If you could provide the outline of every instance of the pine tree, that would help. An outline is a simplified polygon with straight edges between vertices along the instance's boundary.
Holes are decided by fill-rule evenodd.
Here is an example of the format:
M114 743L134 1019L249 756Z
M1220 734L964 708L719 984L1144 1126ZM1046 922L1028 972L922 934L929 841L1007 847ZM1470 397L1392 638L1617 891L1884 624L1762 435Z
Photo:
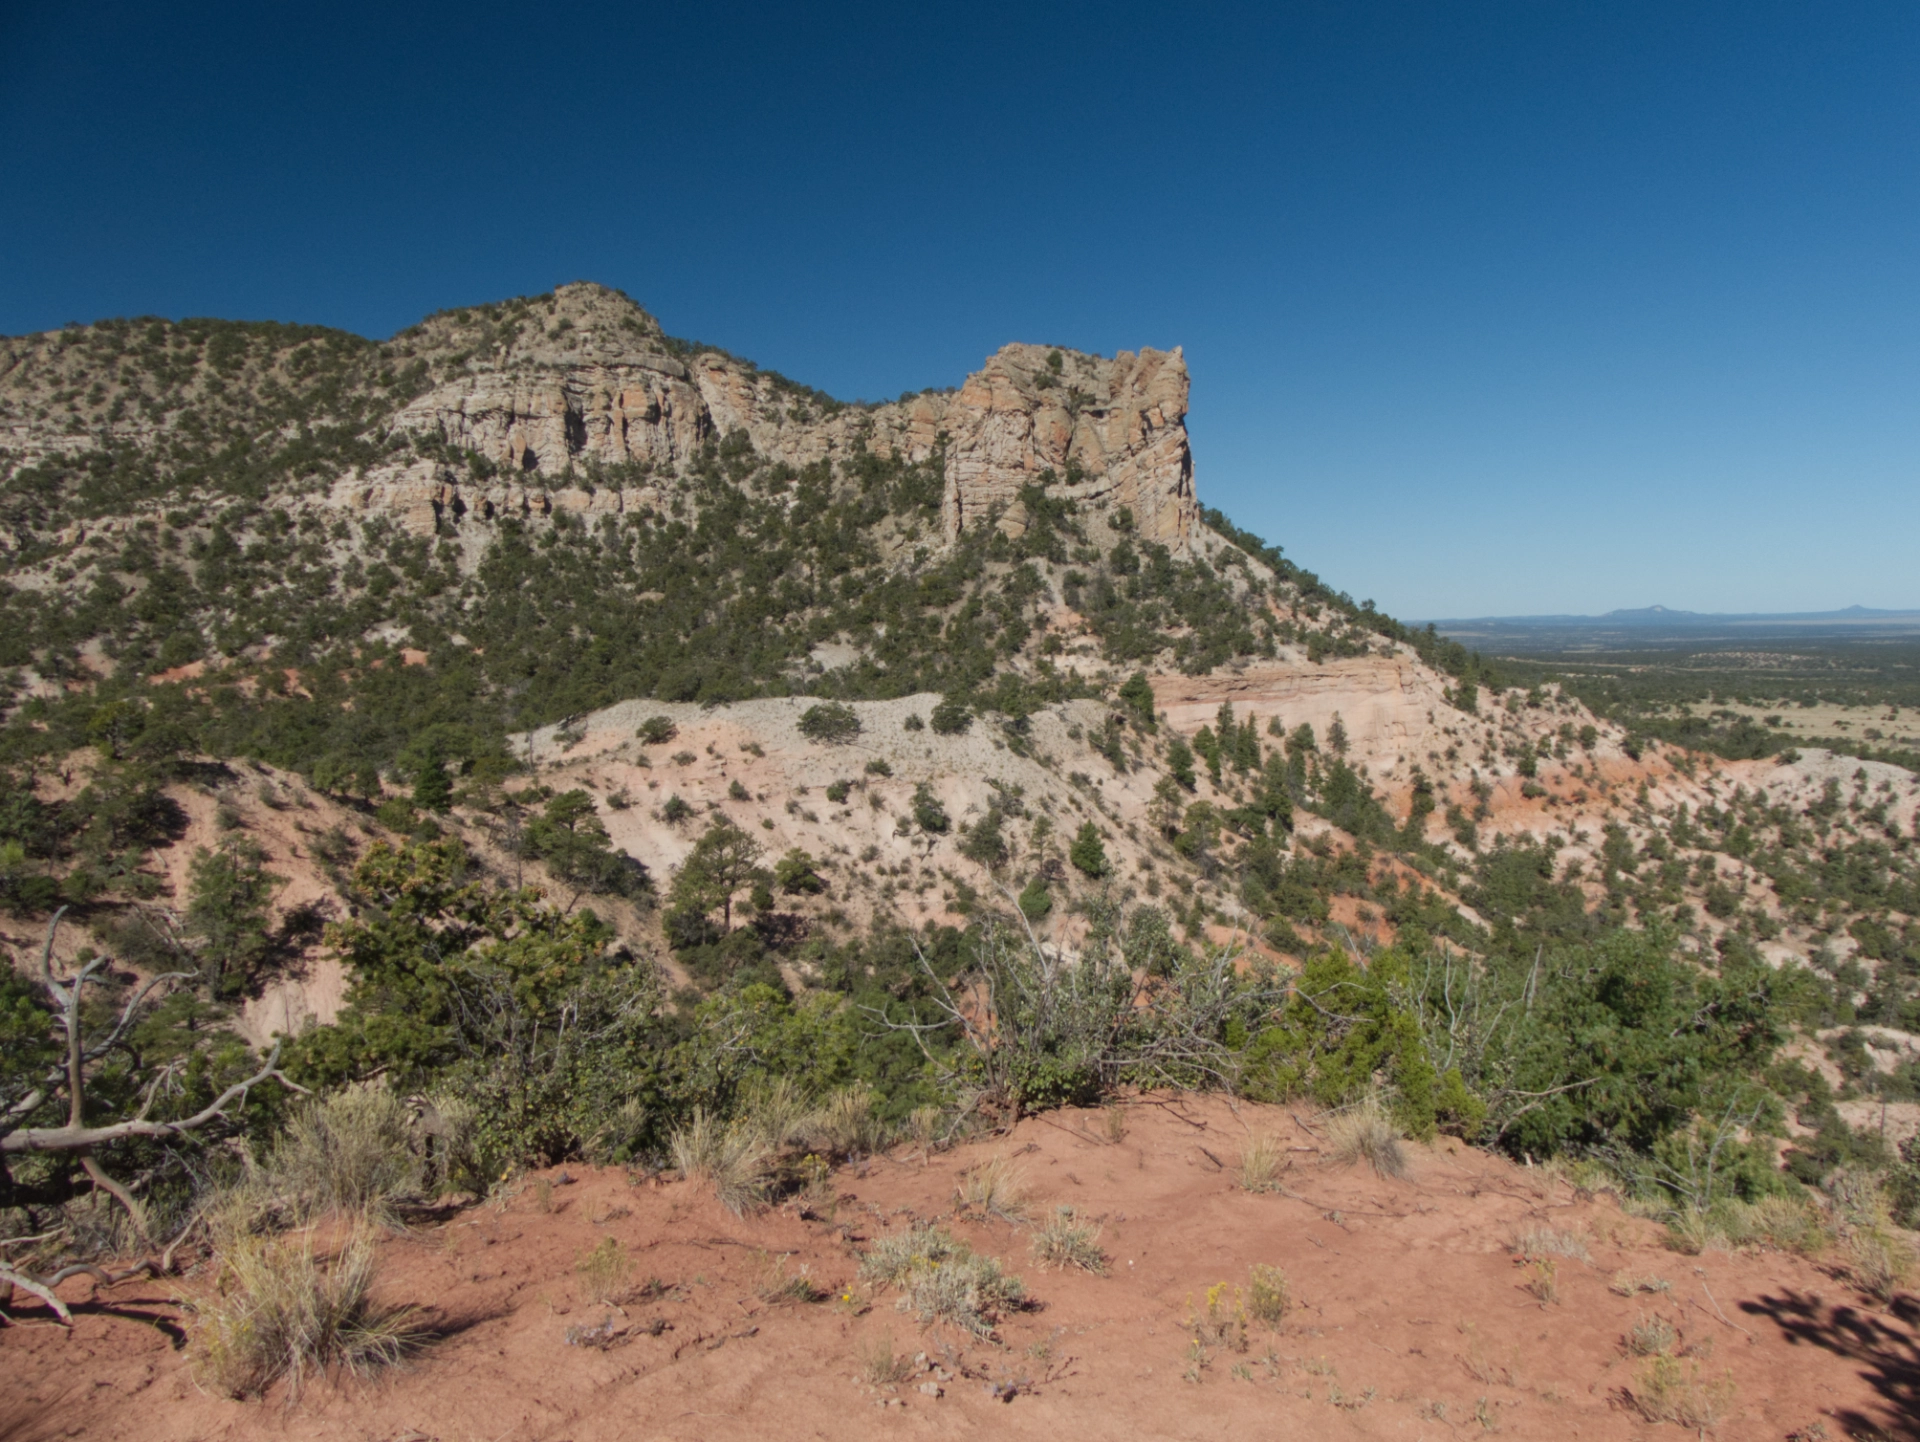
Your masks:
M1075 868L1091 878L1098 878L1106 875L1110 868L1098 830L1091 820L1082 825L1070 848L1069 860Z
M1167 753L1167 765L1169 773L1179 786L1190 792L1196 788L1196 778L1193 766L1193 752L1182 738L1175 736L1170 742Z
M428 811L444 814L450 810L453 798L452 784L443 762L438 756L431 756L421 767L417 775L412 793L415 804Z
M1143 729L1151 731L1155 728L1155 698L1145 671L1136 671L1120 689L1118 696L1133 714Z

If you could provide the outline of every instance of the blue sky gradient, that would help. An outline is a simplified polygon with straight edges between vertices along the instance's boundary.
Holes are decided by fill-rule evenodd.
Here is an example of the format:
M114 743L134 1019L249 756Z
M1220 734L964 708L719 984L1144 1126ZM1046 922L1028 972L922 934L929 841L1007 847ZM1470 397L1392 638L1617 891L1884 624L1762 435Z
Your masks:
M848 399L954 383L1008 339L1098 350L1184 344L1195 380L1192 424L1200 495L1340 586L1406 617L1593 611L1648 604L1728 611L1920 606L1920 8L1909 4L1446 4L814 6L81 5L12 0L0 26L0 333L141 313L304 320L385 337L431 311L592 278L629 291L675 334L709 340Z

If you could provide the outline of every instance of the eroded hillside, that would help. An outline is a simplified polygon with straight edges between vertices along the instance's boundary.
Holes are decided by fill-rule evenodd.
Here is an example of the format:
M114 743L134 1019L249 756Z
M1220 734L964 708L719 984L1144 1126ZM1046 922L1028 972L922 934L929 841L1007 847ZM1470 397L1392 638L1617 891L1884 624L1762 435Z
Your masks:
M1920 783L1905 769L1815 749L1724 761L1601 720L1557 685L1509 686L1477 656L1356 602L1198 502L1179 350L1096 355L1010 344L955 390L849 406L713 348L674 340L623 295L585 286L434 317L382 344L300 327L139 320L8 341L0 357L0 514L10 564L0 587L0 930L13 952L1 1137L59 1130L57 979L93 966L101 999L140 1021L94 1057L89 1107L187 1117L271 1056L325 1108L411 1107L397 1206L502 1202L523 1169L565 1161L627 1166L634 1185L715 1173L699 1145L753 1145L768 1115L841 1115L858 1143L772 1142L746 1185L756 1203L827 1196L827 1166L1012 1128L1026 1113L1164 1087L1299 1105L1568 1169L1689 1249L1740 1249L1755 1306L1777 1306L1754 1247L1800 1249L1892 1306L1904 1227L1920 1219ZM124 1201L54 1146L0 1174L1 1242L104 1257L158 1220L217 1268L231 1247L202 1218L266 1186L265 1232L310 1207L286 1160L321 1114L265 1082L191 1138L117 1137L98 1152L145 1200ZM1457 1421L1465 1404L1410 1362L1433 1398L1395 1397L1394 1426ZM1331 1421L1358 1427L1377 1395L1327 1390ZM1570 1403L1505 1371L1514 1408ZM1275 1351L1268 1382L1329 1375ZM1574 1401L1553 1422L1600 1427L1605 1404ZM1601 1398L1611 1341L1582 1334ZM1741 1415L1785 1420L1770 1394Z

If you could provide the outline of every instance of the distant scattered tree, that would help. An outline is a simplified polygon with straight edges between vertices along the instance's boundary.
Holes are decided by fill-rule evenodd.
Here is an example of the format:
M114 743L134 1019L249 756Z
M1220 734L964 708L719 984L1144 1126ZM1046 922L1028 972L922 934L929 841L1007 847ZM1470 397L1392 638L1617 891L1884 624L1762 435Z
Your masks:
M928 784L922 782L914 792L911 805L915 821L925 831L936 834L943 834L949 830L950 820L947 813Z
M1190 792L1194 790L1197 784L1195 772L1193 751L1183 739L1176 735L1169 743L1167 758L1168 773L1181 787Z
M1119 698L1128 708L1142 728L1149 731L1155 729L1155 697L1145 671L1136 671L1120 689Z
M1195 734L1192 744L1193 751L1205 759L1212 780L1218 786L1221 781L1221 739L1208 727L1203 724Z
M1080 828L1069 850L1069 860L1075 868L1091 878L1100 878L1107 874L1110 867L1098 829L1092 821L1087 821Z
M553 872L571 884L586 890L634 896L652 889L645 865L615 848L588 792L575 788L550 798L542 814L526 824L524 844L528 853L547 861Z
M802 734L812 740L827 744L843 744L850 741L861 732L862 724L856 711L850 706L832 702L812 705L801 716L798 727Z
M817 894L825 890L826 883L818 874L815 859L803 849L796 847L791 849L775 862L773 878L782 891L790 895Z
M719 910L723 932L730 932L733 897L750 887L762 874L758 864L761 853L761 845L727 818L717 818L696 843L674 879L671 895L673 909L678 913L708 916Z
M443 815L450 810L453 798L453 787L444 762L437 754L428 757L421 765L416 777L412 793L413 802L422 809Z
M238 835L224 840L216 850L197 848L189 864L189 897L182 930L198 959L203 981L215 997L231 997L243 990L271 949L269 929L271 897L283 879L267 870L265 852L248 837Z
M965 733L973 722L973 712L962 700L950 697L944 699L934 707L930 715L931 726L935 733L941 735L955 735Z
M636 737L648 745L660 745L673 741L678 735L677 726L668 716L657 715L645 719L636 730Z
M989 869L1002 865L1009 858L1009 849L1003 833L1003 814L998 804L990 805L984 815L971 826L967 835L958 848L962 855Z

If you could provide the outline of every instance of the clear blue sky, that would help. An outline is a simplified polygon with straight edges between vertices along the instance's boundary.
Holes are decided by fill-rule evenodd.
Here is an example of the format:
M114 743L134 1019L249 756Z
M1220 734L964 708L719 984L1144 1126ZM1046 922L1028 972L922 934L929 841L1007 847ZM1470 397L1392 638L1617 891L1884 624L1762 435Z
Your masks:
M1008 339L1092 349L1185 345L1195 381L1191 422L1201 496L1357 596L1409 617L1668 606L1728 610L1920 605L1920 7L1913 4L1502 3L1178 5L170 5L8 2L0 19L0 333L135 313L306 320L385 337L430 311L592 278L628 290L677 334L715 342L846 398L956 383Z

